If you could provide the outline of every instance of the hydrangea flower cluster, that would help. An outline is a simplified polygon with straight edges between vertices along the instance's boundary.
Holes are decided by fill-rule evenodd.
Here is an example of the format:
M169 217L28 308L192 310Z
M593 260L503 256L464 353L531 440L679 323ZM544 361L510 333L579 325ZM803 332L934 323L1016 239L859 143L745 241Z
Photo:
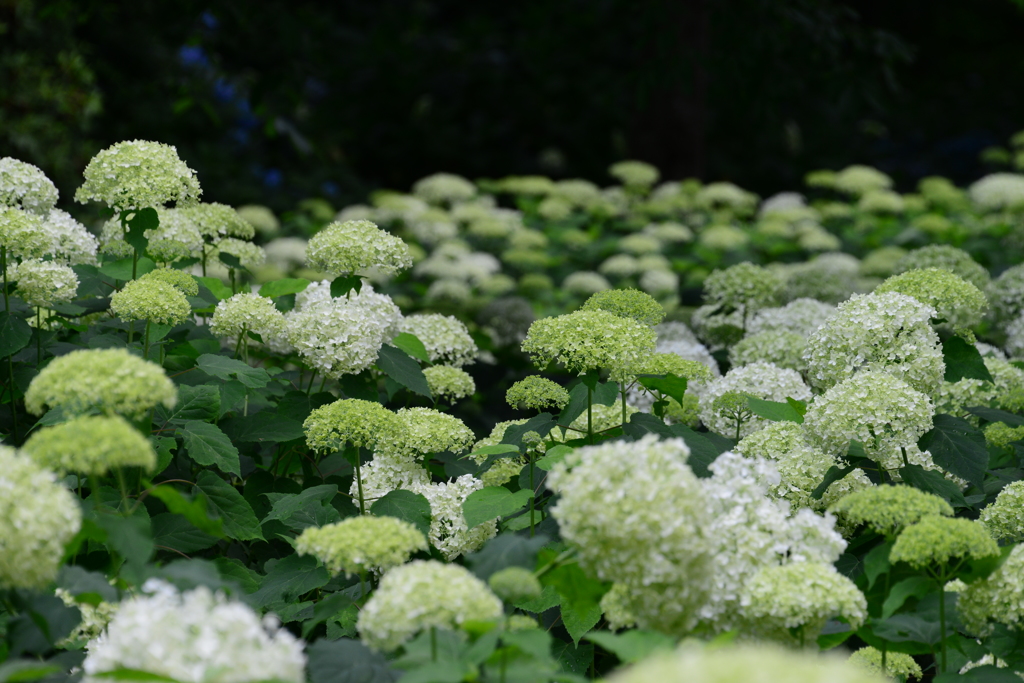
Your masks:
M488 584L492 591L503 600L510 603L515 603L538 597L542 592L542 585L533 572L518 566L510 566L496 572L489 577Z
M626 187L644 190L651 187L658 181L660 174L657 168L645 162L634 160L626 160L611 165L608 170L610 175L620 180Z
M272 338L285 333L286 323L284 316L275 306L271 299L252 293L238 293L228 299L219 301L209 326L211 333L224 340L235 340L250 331L265 338Z
M72 417L94 411L109 415L118 414L130 419L138 419L158 404L172 409L177 401L177 389L159 365L142 359L123 349L96 349L74 351L54 359L32 381L25 395L26 410L34 414L42 414L46 408L61 408L66 416Z
M497 534L497 520L488 521L469 528L463 512L463 505L470 494L483 488L484 483L472 475L466 474L447 482L413 484L409 489L424 496L429 502L431 509L431 523L428 536L430 542L449 562L462 555L476 551L485 543Z
M885 673L891 676L900 677L903 681L916 680L921 680L923 672L919 664L909 654L894 652L887 652L885 659ZM850 657L849 661L873 673L882 675L883 671L882 665L883 661L882 652L874 647L865 647L857 650Z
M716 270L704 280L705 300L709 305L730 307L740 311L744 317L744 322L754 312L772 306L777 302L782 282L775 272L767 268L745 262L722 270ZM746 329L745 323L741 328Z
M97 154L89 163L83 173L85 181L75 194L77 202L100 201L119 212L161 206L174 202L179 205L194 203L202 192L194 172L179 158L175 147L155 142L136 140L117 143Z
M994 356L984 356L983 361L993 379L992 383L982 380L966 378L953 383L945 382L940 386L936 401L937 412L964 417L977 425L978 418L968 413L967 408L978 406L991 406L1014 412L1024 409L1024 371L1007 361Z
M41 169L31 164L9 157L2 157L0 161L0 206L13 207L44 216L54 208L58 199L58 190Z
M1024 620L1024 545L1018 545L1011 551L1007 560L989 577L972 583L960 592L957 603L957 609L968 631L977 635L984 636L991 632L996 624L1002 624L1012 629L1018 629Z
M1024 311L1024 263L1007 269L988 286L987 292L992 309L997 321L1006 324L1021 316Z
M313 410L303 423L307 443L309 447L318 452L341 451L347 444L360 448L374 448L382 436L397 428L397 419L395 414L377 402L358 399L342 399Z
M8 278L17 282L16 290L24 301L32 306L48 308L56 304L71 302L76 296L79 283L77 275L70 267L54 261L45 261L37 259L28 259L8 269Z
M130 669L187 683L253 683L270 679L291 683L302 683L305 679L305 660L302 643L279 625L276 618L269 615L262 619L244 603L233 601L202 586L184 593L163 582L151 579L143 587L143 594L122 603L104 633L87 645L87 655L82 665L86 682L95 683L108 679L102 674L120 669Z
M909 296L895 292L881 294L857 295L839 305L837 313L809 337L805 355L810 383L823 391L860 372L871 370L884 371L904 381L917 390L929 394L935 393L942 381L945 367L938 337L929 322L937 315L933 308Z
M452 401L472 396L476 390L475 382L470 374L460 368L446 365L436 365L424 369L423 372L433 397L443 398Z
M198 283L193 276L183 271L169 268L158 268L138 278L141 280L157 280L171 285L175 287L187 296L197 296L199 292L199 288Z
M873 191L888 190L893 184L892 178L872 167L863 165L852 165L836 173L833 178L832 186L841 192L856 196L862 196Z
M0 567L0 588L41 588L55 579L62 562L65 546L81 527L81 510L70 492L56 482L53 474L42 468L27 456L8 446L0 446Z
M191 307L185 295L177 287L157 279L139 279L127 283L125 287L111 297L110 311L124 321L145 320L155 323L174 326L184 322L191 314Z
M511 385L506 394L506 400L510 406L517 409L520 405L526 408L540 411L549 408L560 410L570 401L569 393L563 387L552 381L538 375L531 375Z
M7 207L0 207L0 247L7 250L8 257L12 256L25 259L40 258L52 250L52 241L45 228L45 224L42 218L34 214L17 208Z
M414 552L428 550L427 540L419 530L408 522L392 517L363 516L347 518L339 522L318 527L312 526L305 529L296 539L294 545L298 555L314 555L334 576L343 572L347 575L383 572L407 562Z
M474 361L478 352L477 346L470 335L467 327L455 317L438 314L417 314L403 318L400 324L400 331L414 335L424 344L429 360L433 363L442 363L456 367L461 367Z
M787 398L806 401L811 398L810 390L796 371L779 367L771 363L759 361L729 371L725 376L710 382L700 396L700 418L704 425L716 433L730 435L738 431L740 438L746 437L769 424L764 418L752 416L737 428L736 422L723 411L721 405L716 406L715 400L728 393L733 392L771 401L785 402Z
M70 649L78 649L101 635L117 611L118 604L105 601L101 601L94 605L88 602L78 602L73 594L59 587L54 593L68 606L77 608L81 614L81 621L69 635L55 644L59 647Z
M732 366L737 367L760 361L771 363L779 367L800 371L804 369L806 364L803 358L806 342L804 337L796 333L779 330L772 330L749 335L730 348L729 355Z
M1000 541L1017 542L1024 540L1024 481L1014 481L1003 488L993 502L981 511L980 520L995 539Z
M937 268L911 270L892 276L875 289L875 293L896 292L908 295L935 309L939 318L948 321L944 324L954 330L964 330L979 324L988 307L988 301L983 292L974 285L948 270Z
M446 173L437 173L418 180L413 186L412 191L415 196L427 202L434 204L454 203L471 199L476 193L476 187L468 180L458 175Z
M953 516L953 510L947 502L937 496L909 486L899 485L881 485L857 491L842 498L831 506L830 510L852 526L864 524L877 533L889 539L893 539L905 528L929 516Z
M986 442L991 445L1001 448L1006 446L1013 442L1024 439L1024 426L1012 427L1003 423L991 423L985 427L984 432Z
M42 428L32 434L23 446L23 451L41 466L61 474L74 473L93 475L105 475L108 471L128 467L137 467L151 473L157 463L156 454L150 442L123 417L115 416L81 416L61 424Z
M396 414L396 421L391 430L379 436L377 442L377 453L410 457L421 457L425 455L448 451L459 453L468 449L476 439L473 433L459 418L431 409L422 407L401 408Z
M980 208L992 211L1024 207L1024 175L1009 173L992 173L972 183L968 189L969 198Z
M990 282L990 276L988 270L974 260L967 252L950 245L938 244L926 246L909 252L896 264L893 273L897 274L916 269L938 268L950 271L965 280L973 284L980 290L985 291Z
M903 381L885 372L868 370L859 373L832 387L810 405L805 416L804 427L815 442L826 452L844 456L851 440L862 442L866 454L874 460L881 462L895 451L913 445L932 427L933 405L929 398Z
M54 209L47 214L43 225L44 229L49 235L52 241L52 254L55 260L71 265L95 265L98 246L98 241L83 225L69 214L59 209Z
M411 267L412 261L408 246L400 239L380 229L371 221L358 220L332 223L321 230L309 241L307 248L308 265L315 270L329 273L333 276L350 275L369 268L376 268L378 272L392 274Z
M503 614L502 602L483 582L461 566L433 561L417 560L390 570L383 577L378 588L359 613L357 628L364 643L377 650L390 651L396 649L421 630L433 628L456 630L469 621L497 621Z
M794 333L806 338L819 328L836 310L834 305L808 298L797 298L780 308L768 308L758 311L749 322L748 333L752 335L764 332L775 331L782 331Z
M214 242L224 238L239 238L243 240L251 240L255 234L255 228L233 208L227 205L216 203L200 203L193 206L187 207L184 212L187 216L197 227L202 237Z
M608 290L593 295L581 306L579 310L603 310L625 318L650 326L660 324L666 314L662 305L650 295L635 289Z
M542 367L553 361L559 362L571 372L581 374L593 369L610 369L616 377L624 374L641 361L644 355L654 350L656 339L655 332L648 326L603 310L587 310L539 320L532 324L522 345L522 350L529 355L537 366Z
M480 476L485 486L500 486L519 474L526 463L525 456L500 457ZM473 447L474 452L486 446L492 446L500 444L506 430L509 426L525 424L527 419L505 421L497 423L488 436L476 442ZM471 456L476 465L481 465L487 460L488 456L483 454L477 454Z
M908 526L899 534L890 553L890 562L905 562L917 569L943 565L955 558L967 558L978 559L999 555L999 548L983 524L972 520L934 515L929 515Z

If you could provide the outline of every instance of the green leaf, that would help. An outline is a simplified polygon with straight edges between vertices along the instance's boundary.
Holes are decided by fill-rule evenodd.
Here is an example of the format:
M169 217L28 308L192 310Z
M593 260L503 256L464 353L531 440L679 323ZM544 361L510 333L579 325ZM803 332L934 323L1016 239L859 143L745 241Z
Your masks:
M832 465L826 472L822 482L811 492L812 498L820 500L830 485L846 476L856 468L851 466L843 467Z
M248 388L263 388L270 382L270 375L262 368L254 368L241 361L214 354L202 354L197 360L197 367L210 376L225 380L231 380L236 379Z
M754 415L773 421L788 421L798 423L803 423L803 414L798 411L797 408L787 402L786 403L763 400L753 397L748 397L748 404Z
M674 649L675 643L673 638L657 632L637 629L616 633L601 631L587 634L583 639L596 643L606 650L616 655L622 663L634 663L643 659L657 651Z
M521 490L514 493L501 486L489 486L471 493L464 502L462 506L464 517L469 528L473 528L479 524L496 518L510 515L524 508L533 496L533 491Z
M150 489L150 495L162 501L170 512L182 515L194 526L208 535L224 539L223 522L219 519L211 518L207 512L207 501L205 495L197 496L193 499L189 499L176 489L168 485L159 485Z
M984 363L982 356L975 346L959 336L952 336L942 341L942 349L945 366L944 380L948 382L955 382L966 378L982 380L992 383L993 379Z
M538 535L532 538L523 535L511 534L502 534L490 540L478 551L465 556L465 561L479 578L486 580L492 574L507 567L516 566L531 570L535 569L537 555L540 549L550 541L545 535Z
M179 385L178 390L178 402L172 412L161 407L162 414L158 415L158 419L168 422L177 423L193 420L208 421L216 420L220 413L220 392L216 386L208 385Z
M391 343L396 347L404 351L410 356L424 363L430 363L429 355L424 345L420 339L411 333L403 332L396 336Z
M238 540L264 540L259 522L252 508L239 491L211 471L202 471L197 478L197 489L207 497L211 511L219 516L223 523L223 531L228 537Z
M882 618L887 619L903 606L907 599L912 597L920 599L929 593L934 587L934 583L928 578L921 576L915 576L900 581L891 587L882 607Z
M562 425L568 426L587 410L588 390L586 385L581 382L573 387L569 390L570 399L558 417L557 422Z
M216 544L222 537L210 535L199 530L189 521L181 515L173 513L163 513L152 516L151 521L155 546L183 553L192 553L209 548Z
M325 504L329 503L338 493L338 485L321 485L308 488L297 494L287 494L271 493L265 494L272 502L271 512L262 520L261 525L274 520L287 521L290 517L299 512L311 501L315 501Z
M964 419L939 413L933 417L933 428L918 441L919 448L930 452L935 463L949 472L980 488L982 484L989 459L987 445L983 434Z
M266 608L276 604L291 602L308 592L325 586L331 578L328 572L312 555L300 556L296 554L291 554L271 565L266 576L261 583L259 590L251 596L252 603L259 608Z
M422 370L417 362L404 351L388 344L384 344L380 350L376 365L382 372L399 384L418 394L429 398L433 398L430 389Z
M252 415L231 418L221 422L220 427L234 442L266 442L281 443L305 438L305 434L303 430L302 423L267 411Z
M869 589L873 586L878 577L887 572L891 566L889 559L892 543L887 541L875 547L867 553L864 559L864 570L868 583Z
M561 614L563 623L575 645L579 645L580 639L595 627L603 614L600 604L568 602L563 601L561 605Z
M903 481L918 489L937 495L945 500L954 507L963 508L970 508L959 488L954 482L950 481L937 471L925 469L919 465L912 464L899 469L900 475Z
M258 293L261 296L273 298L290 294L296 294L305 290L311 281L300 278L284 278L265 283L260 286Z
M92 675L99 678L103 678L116 681L138 681L148 683L177 683L176 679L152 673L147 671L127 668L119 668L114 670L97 673Z
M525 611L539 614L560 604L562 598L554 586L549 586L544 587L540 596L527 600L518 601L514 603L514 606Z
M246 594L258 591L259 585L260 575L247 567L239 560L221 556L214 559L214 563L221 577L226 580L236 582Z
M537 460L535 464L537 468L545 471L549 471L557 464L564 461L565 457L574 450L572 447L564 445L558 445L548 449L544 457Z
M107 534L107 546L131 564L139 568L147 562L153 554L154 550L150 520L139 514L129 517L113 514L98 514L95 521Z
M172 437L155 436L150 436L151 442L157 455L157 464L153 474L156 475L162 473L170 464L173 459L173 451L177 450L177 440Z
M674 436L670 427L664 423L664 420L648 413L635 413L629 416L629 420L627 424L623 426L624 434L633 440L638 440L649 434L654 434L663 439L670 438Z
M193 276L203 285L219 300L223 300L231 298L234 294L229 286L225 285L219 278L209 277Z
M130 257L105 264L99 268L99 272L111 279L123 281L129 281L132 279L133 259ZM150 272L156 268L156 263L147 257L140 257L136 265L136 277L140 277Z
M183 437L185 447L190 458L198 464L208 466L215 466L224 472L240 476L240 463L239 454L237 449L219 427L215 425L194 420L187 422L177 430L177 434Z
M426 537L429 533L431 518L431 510L430 505L426 498L420 494L404 489L396 489L376 500L370 507L370 512L377 516L388 516L401 519L417 527Z
M13 316L7 312L0 311L0 358L8 357L25 347L29 342L32 336L32 329L24 319Z
M1008 668L999 668L994 665L983 665L971 669L963 674L952 672L940 674L933 679L933 683L1019 683L1021 679L1014 669Z
M501 444L510 444L516 446L520 451L525 453L526 449L522 441L525 434L529 432L535 432L543 438L547 436L556 425L556 422L550 413L543 412L528 419L525 423L508 425L502 435Z
M802 418L806 414L807 406L806 402L788 397L787 396L786 401Z
M1024 417L1007 411L981 406L967 408L967 411L989 422L1001 422L1013 427L1020 426L1024 426Z
M81 620L80 610L74 606L66 606L61 599L50 593L32 593L14 594L12 590L7 597L15 608L12 612L8 612L5 627L7 644L10 652L4 652L4 656L17 656L25 652L41 655L52 649L56 642L69 635Z
M36 660L11 660L0 664L0 683L25 683L45 678L61 671L61 667L42 663Z
M393 669L384 655L372 651L358 641L349 639L332 640L320 639L309 645L306 651L308 658L307 670L310 683L393 683L402 675L401 671Z
M349 292L354 290L358 294L361 290L363 280L361 276L356 275L344 276L335 278L331 283L330 289L332 297L337 298L347 295Z
M479 456L501 455L508 454L519 454L519 449L515 446L511 444L495 444L497 445L484 446L462 457L463 458L469 458Z
M159 217L155 209L148 207L132 212L125 222L127 223L127 231L125 239L139 254L143 253L148 245L148 240L144 233L150 230L156 230L159 226ZM123 221L127 212L124 212L120 215Z
M662 376L641 376L637 378L640 384L649 389L670 397L674 399L681 404L685 393L687 389L687 379L670 373Z

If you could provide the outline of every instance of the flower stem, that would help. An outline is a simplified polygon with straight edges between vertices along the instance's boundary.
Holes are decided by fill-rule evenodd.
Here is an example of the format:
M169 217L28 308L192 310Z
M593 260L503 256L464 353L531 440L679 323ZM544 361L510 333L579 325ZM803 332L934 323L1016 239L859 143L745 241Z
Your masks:
M593 388L588 385L588 393L587 397L588 401L587 408L588 430L588 436L589 442L592 446L594 443L593 418L592 412L593 400Z
M358 498L360 514L365 516L365 502L361 477L361 448L357 447L356 451L355 466L355 474L357 485Z

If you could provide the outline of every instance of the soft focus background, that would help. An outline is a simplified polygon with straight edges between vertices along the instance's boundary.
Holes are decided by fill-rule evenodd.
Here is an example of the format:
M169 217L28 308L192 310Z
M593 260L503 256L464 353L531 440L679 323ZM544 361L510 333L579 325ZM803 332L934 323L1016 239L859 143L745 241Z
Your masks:
M219 0L126 3L109 0L0 0L0 153L35 163L57 181L66 202L90 156L117 140L140 138L172 143L203 180L206 200L240 204L257 201L281 212L305 197L324 197L336 207L361 200L375 188L407 189L416 179L441 170L475 178L535 173L610 183L606 170L613 161L634 157L657 165L665 177L728 180L763 195L797 186L806 171L863 162L885 171L903 188L932 173L965 183L1005 163L999 152L978 156L1024 126L1024 6L1017 0L923 0L844 2L829 0L525 0L515 3L474 3L454 0L331 2Z

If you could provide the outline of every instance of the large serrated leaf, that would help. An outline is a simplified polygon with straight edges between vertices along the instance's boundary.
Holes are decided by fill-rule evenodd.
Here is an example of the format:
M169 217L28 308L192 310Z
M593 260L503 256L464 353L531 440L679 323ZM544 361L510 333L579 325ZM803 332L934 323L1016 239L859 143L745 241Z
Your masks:
M197 367L208 375L225 380L236 380L249 388L263 388L270 382L270 375L263 368L254 368L241 361L213 354L202 354L197 360Z
M8 357L25 347L29 342L32 336L32 329L24 319L13 316L9 313L0 311L0 358Z
M431 521L431 510L429 502L423 495L403 489L397 489L386 494L374 502L370 508L371 513L378 516L389 516L401 519L414 525L426 536L428 535Z
M784 403L765 400L754 397L748 397L748 404L750 409L753 414L771 421L786 421L798 423L803 423L803 415L791 404L788 401Z
M203 470L197 478L197 489L207 496L210 511L217 515L223 523L223 532L229 537L238 540L264 540L260 525L252 508L239 491L212 472Z
M949 472L980 488L984 477L989 457L986 442L983 433L965 420L951 415L939 414L933 417L933 428L918 441L919 449L929 451L935 463Z
M957 382L963 379L977 379L992 382L993 378L988 370L980 353L975 346L958 336L952 336L942 341L942 350L945 367L944 381L949 382Z
M290 294L296 294L305 290L311 281L300 278L285 278L265 283L261 285L258 291L259 295L264 297L273 298Z
M506 488L499 486L489 486L471 493L463 503L462 507L464 517L470 529L484 522L510 515L524 508L533 496L533 492L528 490L510 491Z
M192 420L207 421L214 421L220 415L220 393L217 387L209 385L180 385L178 389L178 401L173 411L169 411L161 406L158 410L157 418L165 422L180 423Z
M215 425L194 420L185 423L177 432L183 439L185 448L190 458L198 464L208 466L215 466L224 472L240 476L240 462L238 450L220 428Z
M421 368L417 361L404 351L388 344L384 344L380 349L376 365L385 374L397 383L413 392L429 398L432 396L429 386Z

